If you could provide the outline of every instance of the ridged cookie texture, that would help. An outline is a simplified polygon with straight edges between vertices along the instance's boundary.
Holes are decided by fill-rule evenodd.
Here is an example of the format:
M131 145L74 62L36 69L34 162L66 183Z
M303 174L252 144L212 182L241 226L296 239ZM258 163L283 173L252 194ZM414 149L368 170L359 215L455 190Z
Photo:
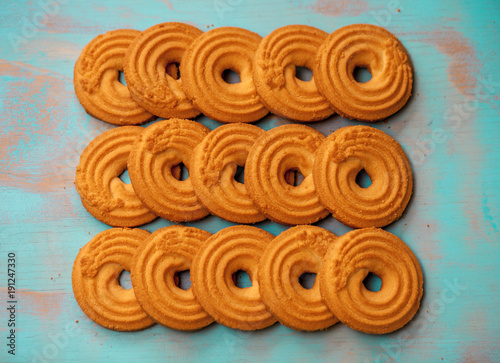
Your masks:
M308 224L313 223L327 216L328 212L319 201L313 179L312 171L314 160L314 154L325 138L323 134L305 125L288 124L272 129L258 139L247 157L245 183L252 198L262 213L272 220L284 224ZM295 186L294 180L290 180L288 176L295 171L299 171L304 177L300 185Z
M193 118L200 113L186 96L182 88L183 74L179 78L177 64L182 65L185 51L195 39L201 35L202 31L190 25L176 22L168 22L155 25L142 32L131 44L126 54L124 67L125 78L131 94L135 101L155 115L164 118Z
M156 215L147 208L138 197L131 184L126 184L120 179L120 175L127 169L127 162L133 142L145 129L137 126L124 126L106 131L90 142L81 155L76 171L75 185L84 206L94 217L109 225L117 227L133 227L147 223L155 219Z
M250 226L232 226L224 229L216 233L205 242L195 257L191 271L192 286L196 297L205 310L219 323L228 327L243 330L259 330L274 324L276 320L267 309L262 301L259 290L258 266L260 257L274 236L263 230ZM238 288L233 279L233 275L240 270L247 272L253 285L247 288Z
M130 271L133 257L137 249L150 234L146 231L139 229L114 228L102 232L97 235L81 249L76 258L73 266L72 281L74 295L80 307L89 318L106 328L119 331L135 331L145 329L155 324L142 309L137 300L134 292L134 288L126 289L119 285L119 276L123 270Z
M126 51L135 38L140 35L140 31L129 29L119 29L99 35L88 44L84 48L74 67L74 86L77 97L87 113L103 121L117 125L135 125L144 123L154 118L152 114L135 102L131 96L128 88L119 82L119 72L123 70Z
M253 61L253 76L256 88L262 101L271 112L280 116L293 120L307 122L322 120L331 116L334 112L329 103L319 92L316 85L314 73L309 82L297 78L296 66L305 67L313 71L315 62L316 53L328 34L316 28L305 25L290 25L276 29L264 38L259 45Z
M375 121L384 119L392 115L405 105L411 94L413 79L411 62L407 51L398 39L391 33L385 29L378 26L367 24L354 24L340 28L329 35L318 50L314 72L316 83L320 92L327 98L334 110L342 116L363 121ZM356 80L354 74L356 68L366 68L371 74L372 78L367 82L363 83Z
M329 135L316 152L313 172L315 185L319 198L324 206L329 210L335 218L345 224L355 228L372 227L383 227L400 218L408 203L412 193L413 183L411 167L405 153L397 141L382 131L368 126L348 126L339 129ZM357 184L356 177L361 170L365 170L371 180L371 186L363 188Z
M366 228L352 231L338 238L336 242L329 247L320 270L320 286L323 299L334 315L343 323L356 330L373 334L385 334L401 328L411 320L418 310L423 293L423 278L420 266L415 256L406 244L396 236L383 230L374 228ZM381 279L382 285L380 291L372 292L365 288L363 281L369 273L373 273Z
M300 225L286 230L276 237L266 248L260 260L259 269L260 292L264 303L280 323L296 330L313 331L325 329L338 322L337 318L332 314L322 299L319 286L320 268L326 251L336 240L337 236L325 229L316 226ZM312 273L316 274L314 285L309 289L304 288L299 281L303 273Z
M178 222L196 220L204 217L209 214L208 210L200 203L196 195L190 178L179 180L178 176L181 162L189 172L191 168L191 157L193 150L203 139L209 133L209 129L201 124L194 121L181 119L170 119L157 122L146 128L142 134L137 138L132 147L128 162L129 175L134 189L138 196L150 209L163 218Z
M258 138L265 134L264 130L254 125L239 123L234 123L221 126L210 132L194 150L192 158L191 179L196 193L199 199L210 212L226 220L238 223L255 223L267 219L255 205L249 194L245 183L241 183L234 179L238 167L245 167L247 156Z
M195 297L191 288L184 290L179 287L179 273L191 269L193 258L203 244L211 235L210 233L196 228L174 225L157 230L147 238L137 250L134 256L131 272L131 277L137 299L144 310L151 318L160 324L177 330L188 331L198 330L212 323L213 319L205 312Z
M254 122L265 116L269 112L261 102L253 81L252 68L252 60L262 38L258 34L244 29L233 27L222 27L208 31L194 41L186 52L181 67L181 72L183 79L183 89L194 104L203 114L214 120L227 123L238 122ZM241 82L233 84L226 83L222 73L228 69L238 73Z

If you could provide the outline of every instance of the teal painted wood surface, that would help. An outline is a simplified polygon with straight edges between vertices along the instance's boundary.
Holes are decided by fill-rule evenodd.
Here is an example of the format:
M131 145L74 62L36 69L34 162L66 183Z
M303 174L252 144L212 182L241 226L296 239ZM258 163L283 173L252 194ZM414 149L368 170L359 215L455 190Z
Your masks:
M188 361L316 361L500 362L499 215L500 196L499 145L500 130L499 1L390 1L360 0L333 2L324 0L254 1L228 0L202 1L149 0L145 1L4 0L0 9L0 108L2 112L0 138L0 361L111 361L169 360ZM409 325L394 334L375 336L358 333L340 324L320 333L298 333L279 325L257 332L240 332L215 324L196 333L182 333L159 326L137 333L117 333L103 328L87 319L74 300L71 285L71 268L79 249L106 226L93 218L84 210L73 184L75 168L82 150L97 134L114 127L86 115L73 92L73 66L84 45L100 33L119 28L144 29L164 21L188 22L204 30L222 26L239 26L265 35L284 24L309 24L330 33L343 25L363 22L382 25L399 37L411 55L415 71L414 93L404 109L384 122L372 124L399 140L409 157L414 171L415 192L403 218L386 228L403 239L417 255L425 275L425 293L420 311ZM7 355L7 253L16 252L17 293L16 356ZM358 124L337 116L311 125L327 135L340 126ZM191 225L215 232L231 224L211 216ZM318 224L338 234L343 234L349 229L329 217ZM288 122L271 115L256 124L266 129ZM258 225L276 235L287 227L266 222ZM159 219L143 228L153 231L171 222ZM219 124L201 116L197 120L213 129Z

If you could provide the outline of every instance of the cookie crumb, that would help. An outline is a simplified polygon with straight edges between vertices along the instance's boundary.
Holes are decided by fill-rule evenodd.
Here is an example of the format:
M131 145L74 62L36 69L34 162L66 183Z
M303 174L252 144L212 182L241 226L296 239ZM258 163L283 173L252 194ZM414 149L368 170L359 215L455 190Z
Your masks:
M75 323L79 323L79 320L76 320Z
M427 224L428 229L429 228L429 224Z
M398 7L397 12L401 12L401 11Z

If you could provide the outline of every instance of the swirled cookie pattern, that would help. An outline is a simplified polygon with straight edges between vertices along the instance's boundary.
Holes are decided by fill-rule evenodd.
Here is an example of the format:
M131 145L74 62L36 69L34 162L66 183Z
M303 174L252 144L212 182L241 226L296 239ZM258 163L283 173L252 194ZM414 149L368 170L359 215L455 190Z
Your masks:
M260 292L264 303L280 323L296 330L312 331L325 329L337 322L337 318L331 313L321 298L319 279L320 268L326 251L335 241L337 237L325 229L314 226L300 225L291 228L277 236L266 248L260 260L259 269ZM309 290L305 288L299 283L300 277L305 273L312 273L316 274L315 282Z
M219 323L232 328L244 330L253 330L262 329L275 323L275 319L263 304L259 290L258 267L260 258L266 247L274 237L266 231L250 226L232 226L224 229L216 233L205 242L196 256L191 271L192 285L197 299L208 313ZM234 282L233 277L239 271L247 271L253 286L246 288L238 288Z
M261 102L254 85L252 70L252 59L262 38L257 34L244 29L233 27L224 27L211 30L196 39L186 52L181 67L181 72L183 79L183 88L196 107L205 115L215 120L226 123L239 122L254 122L265 116L269 112ZM222 76L225 70L231 70L239 74L240 82L233 84L227 83Z
M202 31L190 25L176 22L169 22L155 25L142 32L132 43L126 53L124 71L127 84L134 100L155 115L164 118L193 118L200 113L187 98L182 88L184 77L178 75L177 64L182 65L184 52L197 37L201 35Z
M148 237L137 250L134 256L131 272L131 277L137 299L146 313L157 322L165 326L178 330L191 331L200 329L212 323L213 319L205 312L195 297L191 288L184 290L179 287L179 273L191 269L193 258L205 241L212 234L196 228L177 225L159 229Z
M297 78L296 67L305 67L313 71L317 51L327 36L325 32L313 27L304 25L289 25L275 30L264 38L259 45L253 61L253 78L262 102L273 113L289 119L305 122L316 121L327 118L334 113L328 101L320 94L316 86L314 74L308 82Z
M155 324L142 309L138 302L134 293L134 288L126 289L120 285L119 277L123 270L130 271L134 254L140 245L151 233L140 229L132 229L116 228L101 232L97 235L81 249L77 256L73 266L72 279L73 291L78 304L88 317L97 323L109 329L120 331L131 331L142 330Z
M313 180L312 171L314 160L314 154L325 138L320 132L304 125L295 125L289 124L272 129L258 139L248 155L246 167L247 172L246 184L252 198L263 214L273 221L286 224L308 224L313 223L325 217L329 213L319 201ZM295 171L300 172L304 177L303 181L297 186L286 177Z
M411 95L413 78L412 73L412 66L407 51L401 43L392 33L378 26L367 24L353 24L339 29L330 34L322 44L317 53L315 72L315 79L319 90L328 100L336 112L345 117L365 121L374 121L386 118L393 114L403 107ZM356 80L354 74L356 68L367 68L372 77L368 82L363 83Z
M75 92L84 109L91 115L101 120L117 125L137 125L148 121L154 118L152 114L135 102L131 96L128 88L119 82L119 72L123 71L125 54L129 46L141 33L137 30L127 29L121 29L112 31L99 35L86 45L76 63L74 69L74 84Z
M191 157L193 150L209 132L208 128L199 123L193 121L180 119L171 119L158 122L146 128L142 134L137 137L131 149L128 165L130 179L139 198L153 211L159 216L174 221L191 221L205 217L209 212L199 201L196 195L190 178L183 180L178 180L178 168L183 164L189 172L191 168Z
M117 330L139 330L152 325L154 321L174 329L190 331L200 329L215 321L232 328L244 330L257 330L271 325L277 320L281 323L296 330L312 331L328 328L339 320L353 329L369 333L382 334L399 329L412 319L418 309L423 290L423 278L419 263L407 245L396 236L380 229L372 228L355 230L339 237L324 229L314 226L296 226L275 237L260 229L249 226L234 226L223 229L213 235L193 227L171 226L157 230L152 235L143 230L116 228L100 233L82 248L75 261L72 279L75 296L83 311L93 320L107 328ZM382 279L382 288L377 292L366 290L363 281L370 272ZM192 287L187 290L179 289L177 272L191 270ZM236 287L235 276L238 271L247 271L253 286L246 288ZM313 287L307 291L299 282L300 276L306 272L318 274ZM132 272L132 289L126 290L119 285L118 278L123 269Z
M213 214L232 222L241 223L255 223L267 219L256 207L248 192L245 184L237 181L235 177L238 167L245 167L246 159L256 140L266 132L260 128L249 124L237 123L221 126L210 132L194 150L192 159L191 178L196 194L205 207Z
M315 184L319 198L325 207L332 212L333 216L343 223L355 228L372 227L383 227L400 218L408 203L412 192L412 173L408 159L398 142L384 132L369 126L348 126L337 130L326 138L315 154L315 161L313 174ZM361 170L365 170L371 180L371 186L363 188L357 184L356 177Z
M372 334L382 334L394 331L402 327L412 319L419 307L423 292L423 280L421 268L415 256L405 243L396 236L381 229L370 228L352 231L338 238L336 242L328 249L321 267L320 284L323 299L333 313L339 320L353 329ZM378 276L382 282L381 290L374 292L365 288L363 281L370 272Z
M76 170L75 186L81 197L82 203L87 210L96 218L108 225L122 227L134 227L154 220L156 216L150 209L143 204L136 194L131 184L126 184L119 178L123 171L127 169L127 162L132 145L137 137L145 130L141 127L135 126L124 126L106 131L90 142L81 155L79 164Z

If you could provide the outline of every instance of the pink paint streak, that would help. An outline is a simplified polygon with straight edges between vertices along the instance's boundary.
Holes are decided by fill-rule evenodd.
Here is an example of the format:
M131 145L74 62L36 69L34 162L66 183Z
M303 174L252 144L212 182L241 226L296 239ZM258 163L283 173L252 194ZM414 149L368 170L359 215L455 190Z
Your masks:
M63 310L64 300L68 297L69 293L60 291L43 292L26 289L18 289L16 295L17 300L22 302L21 313L26 314L49 321L54 321L60 316ZM0 294L3 296L7 296L7 288L0 288Z
M364 0L340 1L321 0L317 0L316 3L309 8L312 12L321 14L327 16L357 16L365 12L367 8L367 4Z
M71 192L79 156L86 144L97 135L110 127L102 122L89 119L93 125L89 125L82 108L78 107L79 113L72 111L78 102L72 88L72 81L53 73L20 63L11 63L0 60L0 74L4 75L0 80L0 85L3 90L3 96L0 101L4 114L0 136L0 185L33 193L47 194L46 202L40 212L53 217L67 217L75 214ZM68 130L75 130L70 135ZM81 126L75 127L75 122Z
M462 95L472 95L477 82L477 75L479 71L479 64L476 52L474 48L470 43L468 39L464 37L461 33L453 29L446 27L441 28L434 28L417 34L424 36L420 40L425 43L432 44L441 52L450 58L451 60L447 69L448 79Z
M91 25L80 22L69 16L64 16L60 14L55 14L48 17L47 21L41 29L43 31L50 33L64 33L87 34L85 33L97 34L106 32L107 30L103 28L96 25Z

